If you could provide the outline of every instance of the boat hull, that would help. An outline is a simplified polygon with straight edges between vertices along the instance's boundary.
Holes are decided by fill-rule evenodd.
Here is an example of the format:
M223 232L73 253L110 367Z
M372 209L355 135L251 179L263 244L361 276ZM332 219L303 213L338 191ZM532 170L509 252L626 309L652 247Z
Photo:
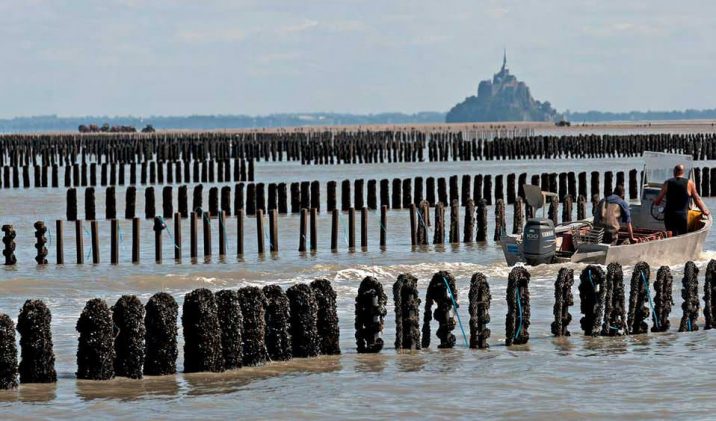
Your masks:
M655 266L681 264L691 260L699 260L707 237L711 228L712 220L710 217L704 221L704 226L699 230L679 236L641 243L627 245L581 244L571 258L557 259L557 263L569 262L606 265L610 263L618 263L622 265L633 265L638 262L643 261ZM502 246L508 266L512 266L518 263L525 263L518 237L511 236L502 241Z

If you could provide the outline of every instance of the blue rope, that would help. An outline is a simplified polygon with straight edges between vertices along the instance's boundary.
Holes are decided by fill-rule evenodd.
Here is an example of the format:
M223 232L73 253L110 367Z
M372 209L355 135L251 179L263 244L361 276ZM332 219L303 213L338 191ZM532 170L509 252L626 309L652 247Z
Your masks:
M432 230L430 226L428 226L424 220L423 215L422 217L422 212L418 211L416 212L422 224L426 229L431 231Z
M518 309L519 313L518 317L519 321L518 329L516 331L514 337L513 335L513 340L515 340L520 334L522 329L523 321L523 313L521 304L520 293L520 289L518 286L516 289L516 302L518 305Z
M467 339L461 320L459 313L457 309L457 306L455 301L450 287L448 282L444 276L443 275L443 279L453 306L454 311L457 316L458 322L464 339L465 347L467 348L469 347Z
M687 319L687 323L688 331L690 332L692 331L692 327L690 318Z
M650 291L648 282L644 274L644 271L641 271L641 276L645 286L651 311L652 312L652 316L654 323L657 328L657 330L660 326L657 316L654 310L654 306L652 297Z
M348 236L348 228L347 224L344 223L344 220L343 215L340 215L340 222L344 229L343 230L344 241L347 247L349 245Z
M173 236L170 231L169 228L164 219L163 216L158 216L163 226L171 240L174 247L178 249L180 248L176 243ZM203 214L206 215L206 213Z
M269 234L266 229L265 231L264 229L264 239L265 241L268 245L270 250L273 248L272 243L271 243Z
M85 233L90 240L89 243L89 249L86 257L85 260L89 260L90 256L92 252L92 246L91 235L88 229L83 225L83 230L84 228Z

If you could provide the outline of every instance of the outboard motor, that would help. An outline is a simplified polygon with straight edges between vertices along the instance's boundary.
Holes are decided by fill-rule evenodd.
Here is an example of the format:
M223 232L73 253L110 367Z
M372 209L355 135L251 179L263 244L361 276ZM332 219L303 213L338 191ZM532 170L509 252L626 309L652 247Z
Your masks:
M529 219L525 225L523 237L523 254L527 264L532 265L547 264L552 263L556 253L556 240L554 226L552 221L548 219Z

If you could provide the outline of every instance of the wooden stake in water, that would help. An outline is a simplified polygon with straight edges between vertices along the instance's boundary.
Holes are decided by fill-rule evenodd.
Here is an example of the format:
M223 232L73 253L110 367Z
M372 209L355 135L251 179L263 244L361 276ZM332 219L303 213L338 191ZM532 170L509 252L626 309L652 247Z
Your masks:
M174 233L173 237L174 241L174 256L175 260L180 261L182 256L181 237L181 212L176 212L174 215Z
M264 242L264 235L263 214L263 210L259 208L256 211L256 221L257 227L256 231L257 235L257 250L259 255L263 255L265 251Z
M64 254L63 231L63 220L56 220L56 228L55 233L57 264L64 264Z
M219 220L219 256L224 257L226 254L226 240L225 223L225 218L226 212L222 210L219 213L218 222Z
M132 263L140 263L140 246L141 242L140 233L140 218L136 217L132 219Z
M239 257L243 256L244 252L244 229L243 225L244 213L243 209L236 210L237 224L237 256Z
M339 209L332 209L331 232L331 252L337 252L338 248L338 240L339 218Z
M204 212L202 216L203 226L203 234L204 258L210 258L212 254L212 248L210 218L208 213Z
M269 213L269 227L270 253L279 253L278 232L278 211L274 207Z
M111 259L111 264L116 266L119 262L119 225L117 219L112 219L110 225L111 231L110 235Z
M99 264L100 262L99 236L98 223L97 221L91 221L91 234L92 254L93 264Z
M300 212L299 235L299 245L298 252L306 252L307 234L307 209L302 208Z
M381 223L380 236L380 245L381 249L385 249L386 245L387 235L387 205L382 205L381 208L381 214L380 219Z
M312 208L310 211L310 250L314 252L317 250L317 215L318 209Z

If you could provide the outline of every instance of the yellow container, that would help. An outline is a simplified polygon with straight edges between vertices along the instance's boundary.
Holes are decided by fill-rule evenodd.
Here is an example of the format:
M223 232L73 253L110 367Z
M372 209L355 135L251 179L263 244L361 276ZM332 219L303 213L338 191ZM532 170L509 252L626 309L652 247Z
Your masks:
M701 220L702 214L701 210L689 210L687 218L687 226L688 232L696 231L702 228L703 224Z

